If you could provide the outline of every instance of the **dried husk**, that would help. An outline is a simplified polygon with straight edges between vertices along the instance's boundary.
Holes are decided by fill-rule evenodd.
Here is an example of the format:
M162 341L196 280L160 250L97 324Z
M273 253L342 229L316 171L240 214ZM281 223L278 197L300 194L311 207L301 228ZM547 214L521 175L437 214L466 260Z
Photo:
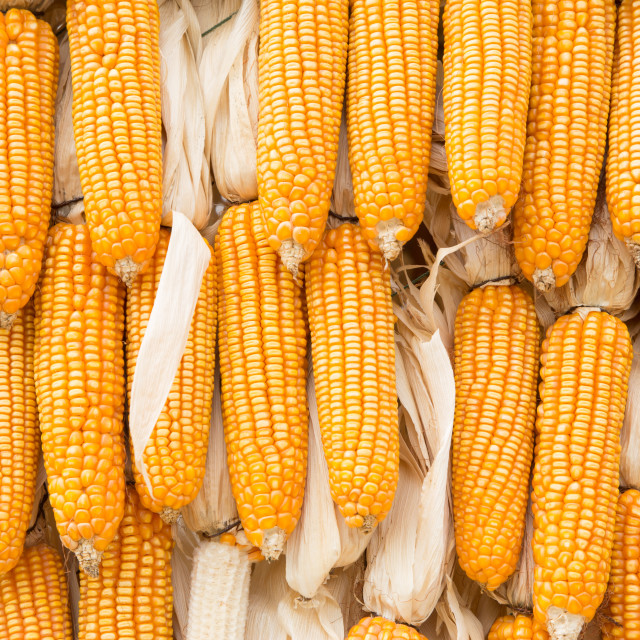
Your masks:
M357 561L346 567L338 568L333 570L326 584L326 588L340 607L344 623L345 635L360 619L366 615L361 598L361 594L364 577L364 558L362 557Z
M337 159L334 183L331 200L330 210L338 216L356 218L352 177L349 161L346 116L346 104L342 113L339 137Z
M53 0L0 0L0 11L5 12L12 8L26 9L34 13L42 13L52 4Z
M506 598L509 606L521 610L533 611L533 579L534 565L532 541L533 537L533 518L531 498L529 498L525 519L525 528L521 552L515 573L508 580L505 585Z
M620 482L623 487L640 489L640 336L636 335L633 341L633 357L628 386L628 395L623 425L621 433Z
M174 634L176 640L185 640L188 621L188 609L190 594L191 575L193 567L193 555L195 550L200 542L199 536L187 528L182 519L178 519L172 526L172 536L175 542L171 560L173 592L173 608Z
M212 203L212 180L209 163L204 153L205 139L205 119L203 99L196 61L199 57L201 48L200 29L195 11L188 0L163 0L159 3L160 21L161 85L161 99L163 130L163 207L162 225L170 226L172 222L172 211L177 210L187 216L198 230L207 225Z

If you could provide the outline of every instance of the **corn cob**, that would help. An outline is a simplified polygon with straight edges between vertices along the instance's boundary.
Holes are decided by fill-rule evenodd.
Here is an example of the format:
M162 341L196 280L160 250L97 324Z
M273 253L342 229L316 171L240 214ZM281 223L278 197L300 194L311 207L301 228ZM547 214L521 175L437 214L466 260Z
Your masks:
M137 274L148 268L157 244L162 210L162 187L159 27L157 0L120 0L107 4L94 0L70 0L67 4L67 13L73 94L72 112L75 142L87 223L98 261L130 286Z
M301 283L285 268L268 242L259 221L260 211L256 202L230 208L223 219L216 238L216 259L218 270L219 346L223 419L232 489L244 530L251 544L260 548L266 559L275 559L281 551L285 539L293 530L300 516L306 476L308 414L306 400L307 349L306 328L303 316Z
M522 546L532 458L538 369L539 331L535 308L528 294L515 285L490 285L475 289L465 296L458 309L455 327L456 410L454 422L452 468L454 516L457 552L460 564L470 578L479 582L492 592L515 571Z
M157 515L143 507L135 491L127 487L125 512L116 537L104 553L100 577L91 577L85 574L80 576L79 640L169 640L173 638L172 623L173 605L171 575L171 556L173 545L170 526Z
M422 220L426 194L432 126L435 109L435 84L438 38L439 0L389 0L374 2L367 0L352 0L349 27L347 114L350 162L356 211L364 236L373 248L381 251L387 259L394 259L399 253L402 245L415 234Z
M308 259L321 238L327 218L337 159L338 140L345 85L348 27L349 0L301 0L284 4L279 0L263 0L260 4L259 105L257 149L258 190L263 222L266 226L269 243L280 255L286 267L296 276L299 263Z
M306 289L319 417L324 453L328 464L332 497L349 525L369 531L386 516L391 506L397 485L399 468L399 445L397 403L395 384L394 319L392 310L389 272L384 268L382 255L369 247L358 226L347 223L328 231L306 267Z
M33 294L40 272L49 221L53 178L54 108L58 71L58 44L50 26L26 10L12 9L0 15L0 138L2 142L0 146L0 328L9 328L19 309L24 307Z
M447 159L453 201L460 216L472 228L484 233L499 227L504 222L519 193L526 134L526 124L531 78L532 32L531 0L484 0L480 3L473 0L447 0L444 12L444 74L443 97Z
M549 637L546 631L538 621L528 615L507 615L497 619L492 626L486 640L548 640Z
M144 461L152 491L150 492L141 473L134 467L136 487L144 507L162 515L163 519L171 521L177 517L179 509L193 500L200 488L204 477L210 422L215 362L214 339L216 326L215 261L212 254L212 258L202 283L182 361L173 383L171 391L144 453ZM127 292L126 311L126 334L127 388L130 395L139 350L149 321L169 245L170 230L163 228L149 269L135 280Z
M16 318L11 330L0 330L0 440L3 444L0 451L0 575L6 573L16 565L21 555L34 500L39 445L38 416L36 402L34 376L34 314L33 305L29 304L16 314Z
M383 617L363 617L357 624L352 627L347 636L347 640L428 640L413 628L406 625L396 623Z
M83 569L96 576L101 555L116 533L124 508L124 471L125 453L122 433L124 402L124 363L122 342L124 326L124 287L97 261L86 226L59 223L50 230L45 256L45 265L36 298L35 378L44 460L51 503L63 544L75 552Z
M525 276L543 291L565 284L580 261L586 245L594 208L605 143L610 92L615 20L614 0L561 0L533 0L533 67L523 173L523 188L514 209L514 243L516 257Z
M42 543L25 550L14 569L0 579L0 640L73 640L73 631L68 602L68 592L66 575L62 560L57 551Z
M640 491L630 488L620 496L618 501L609 584L610 597L602 628L604 640L622 639L627 640L640 640L640 634L640 510Z
M536 426L537 438L534 460L533 493L534 532L533 543L534 563L534 615L541 624L547 624L552 640L577 638L584 623L592 619L605 594L609 573L617 501L620 447L619 438L625 406L632 351L628 330L621 321L605 312L581 307L572 313L559 318L549 330L542 347L540 398Z
M640 107L640 97L637 88L640 77L640 58L637 41L640 36L640 3L636 0L622 0L618 9L618 22L616 46L614 56L610 114L606 179L607 183L607 201L614 232L619 239L625 240L633 255L636 264L640 264L640 173L637 168L640 157L635 141L640 133L640 126L635 115Z

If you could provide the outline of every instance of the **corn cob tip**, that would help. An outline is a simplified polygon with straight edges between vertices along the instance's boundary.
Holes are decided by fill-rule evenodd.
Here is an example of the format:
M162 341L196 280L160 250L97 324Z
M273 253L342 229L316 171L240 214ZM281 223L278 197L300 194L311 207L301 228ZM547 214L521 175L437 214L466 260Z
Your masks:
M625 240L627 248L631 254L637 267L640 268L640 245L629 238L626 238Z
M547 610L547 629L550 636L550 640L578 640L585 622L584 616L570 613L565 610L555 606L550 606Z
M555 275L551 267L542 270L536 269L533 275L533 283L537 290L543 293L547 292L555 288L556 284Z
M174 509L170 507L164 507L161 512L160 516L163 521L168 524L173 524L179 520L181 514L179 510Z
M380 250L387 261L392 261L396 259L402 250L402 243L396 238L396 232L401 225L397 219L393 219L396 224L390 224L378 232L378 243Z
M17 313L7 313L3 311L0 311L0 329L4 329L9 330L11 329L13 325L17 315Z
M304 258L305 254L303 246L297 242L291 239L282 242L278 251L281 261L287 269L295 278L298 274L298 269L300 264Z
M81 539L75 551L80 568L85 574L91 578L98 578L100 573L99 570L103 553L95 549L92 540L85 539Z
M487 201L476 204L474 219L477 231L483 234L491 232L498 227L502 225L506 218L507 213L504 204L504 197L498 194L490 197Z
M286 532L277 526L267 530L263 534L263 543L260 548L261 551L265 559L269 562L277 560L282 552L286 538Z
M115 266L116 275L123 281L127 288L130 288L140 270L140 265L133 261L132 257L128 256L127 257L117 260Z
M376 526L378 521L375 515L369 514L363 518L363 523L359 530L364 534L370 534Z

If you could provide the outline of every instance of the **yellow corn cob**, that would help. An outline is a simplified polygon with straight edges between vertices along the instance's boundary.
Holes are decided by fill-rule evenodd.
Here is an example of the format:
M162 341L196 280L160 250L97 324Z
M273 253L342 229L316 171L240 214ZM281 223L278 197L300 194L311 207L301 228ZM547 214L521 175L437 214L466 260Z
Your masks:
M638 168L640 160L640 153L635 142L640 134L640 125L636 115L640 107L640 96L637 89L640 78L640 54L637 43L640 36L640 2L636 0L622 0L618 9L618 22L616 46L614 56L610 114L606 179L607 183L607 200L614 232L618 238L626 241L633 254L636 264L640 264L640 172Z
M383 617L363 617L357 624L352 627L347 636L347 640L427 640L425 636L421 635L418 631L413 628L406 625L396 623Z
M34 376L34 316L33 305L29 304L17 313L11 330L0 330L0 441L2 445L0 449L0 576L15 566L21 555L31 515L34 498L39 445L38 416L36 402Z
M256 223L266 225L268 241L280 255L286 267L295 275L300 262L308 259L321 238L327 219L337 160L338 139L345 86L349 0L294 0L288 3L277 0L262 0L260 4L259 101L257 150L258 189L262 220Z
M546 631L535 618L528 615L507 615L497 619L492 626L486 640L548 640L549 637Z
M184 354L166 403L144 452L144 460L153 494L151 495L143 477L134 466L137 490L145 507L161 515L168 521L173 521L178 515L179 509L193 500L201 487L204 476L210 423L215 361L214 340L216 327L215 261L212 253L209 267L203 278ZM126 334L127 388L130 395L139 350L148 324L169 245L170 230L163 228L149 269L135 280L127 292L126 311Z
M75 142L86 216L93 246L99 261L130 286L137 274L148 267L157 243L162 210L162 185L159 29L159 14L156 0L116 0L110 4L97 0L68 0L67 13L73 94L72 110Z
M49 223L53 179L54 107L58 76L58 44L50 26L25 10L11 9L5 14L0 14L0 167L0 327L9 329L17 311L26 304L33 294L40 272L46 236Z
M306 401L307 349L307 331L302 313L302 286L280 262L276 253L269 245L259 221L259 206L255 202L230 208L224 216L216 238L216 260L218 268L219 348L223 418L232 489L244 530L250 543L260 548L266 559L277 558L287 536L292 532L300 516L306 476L308 414Z
M472 228L484 233L493 230L504 222L519 193L526 134L526 125L531 79L532 29L531 0L447 0L444 13L444 74L443 99L447 161L453 201L461 218Z
M45 256L45 265L36 298L35 378L44 460L51 503L63 544L76 552L83 570L97 575L101 555L116 533L124 508L124 469L125 453L122 433L124 404L124 363L122 342L124 326L124 286L97 261L86 226L60 223L50 230Z
M394 319L392 308L389 271L384 267L382 255L369 247L358 226L346 223L328 232L306 266L306 287L315 381L320 425L325 457L328 464L332 497L339 507L349 526L370 530L385 517L391 506L397 485L399 469L399 445L397 403L395 384Z
M603 633L603 640L621 639L626 640L640 640L640 491L630 488L620 496L618 501L609 584L609 599L602 629Z
M72 640L73 634L66 575L62 559L56 551L44 543L26 549L14 569L0 579L0 640Z
M540 398L536 426L537 438L535 450L532 500L534 519L534 613L540 624L546 624L553 640L577 638L584 623L592 619L605 594L609 573L617 501L620 448L619 437L623 419L632 354L632 348L627 328L620 320L604 312L582 308L558 319L548 331L542 348Z
M373 248L381 250L388 260L397 257L403 244L415 234L422 220L426 194L432 126L435 109L435 83L438 40L439 0L388 0L373 2L366 0L352 0L349 29L347 113L350 164L353 180L355 207L365 237Z
M491 591L501 585L516 569L523 538L533 446L539 356L539 329L534 305L528 294L515 285L491 285L471 291L462 301L458 309L455 327L456 412L454 421L452 467L454 515L457 551L460 564L470 578L479 582Z
M104 553L100 577L90 577L82 573L80 579L79 629L78 640L171 640L173 636L172 626L173 594L171 579L171 556L173 545L170 525L164 523L160 517L142 506L136 492L131 488L127 488L125 512L116 537Z
M609 104L615 21L614 0L533 0L533 67L523 173L523 188L513 213L515 254L525 276L543 291L565 284L580 262L588 237L604 152Z

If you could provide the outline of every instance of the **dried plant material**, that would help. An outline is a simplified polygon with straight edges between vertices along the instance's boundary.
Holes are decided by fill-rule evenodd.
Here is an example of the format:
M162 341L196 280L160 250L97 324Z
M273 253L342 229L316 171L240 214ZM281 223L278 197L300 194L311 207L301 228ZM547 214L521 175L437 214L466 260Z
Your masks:
M436 70L436 85L435 106L434 119L432 129L433 139L440 142L444 142L445 136L444 107L443 98L444 70L442 61L438 59Z
M630 308L640 285L640 275L636 270L634 261L625 244L614 236L605 196L604 178L600 184L586 250L586 255L569 281L564 286L546 293L545 297L551 308L560 313L577 306L586 306L601 307L625 320L635 314L635 308L631 313Z
M256 565L251 580L247 621L245 633L245 640L288 640L288 635L280 623L278 616L278 606L289 590L286 580L285 557L281 556L278 560L271 563L263 562Z
M361 591L364 578L364 558L360 558L358 561L349 566L333 570L326 584L326 588L341 608L345 632L358 622L366 613L362 606L361 597Z
M203 99L196 60L199 51L193 51L192 34L197 33L196 47L200 47L199 24L195 13L188 0L161 0L159 4L160 18L161 90L161 106L164 135L163 154L163 225L171 225L173 209L179 211L189 218L198 230L207 224L212 202L212 182L209 163L204 154L205 138L205 119Z
M286 631L288 640L343 640L346 634L343 622L341 609L324 585L318 591L311 602L305 603L300 603L297 594L290 589L278 605L278 615L281 626Z
M633 357L629 379L627 401L623 425L621 432L620 482L622 487L640 489L640 337L636 336L633 345Z
M506 597L509 605L517 609L525 609L529 611L533 610L533 579L534 565L532 541L533 535L533 518L531 500L529 497L525 519L525 529L522 547L516 572L512 575L505 585Z
M27 9L33 13L40 13L45 11L51 4L53 0L0 0L0 11L4 13L11 8Z
M174 632L177 640L182 640L186 639L192 568L193 570L193 555L200 542L199 536L188 529L185 525L184 520L180 519L172 525L172 534L175 544L171 559L173 592L173 604Z
M438 616L444 624L451 640L484 640L484 633L483 626L473 612L463 604L462 599L451 578L447 578L447 582L445 595L437 607Z
M352 176L349 162L346 117L346 105L342 113L340 128L337 159L335 176L331 201L330 210L338 216L343 217L356 218L353 190Z

